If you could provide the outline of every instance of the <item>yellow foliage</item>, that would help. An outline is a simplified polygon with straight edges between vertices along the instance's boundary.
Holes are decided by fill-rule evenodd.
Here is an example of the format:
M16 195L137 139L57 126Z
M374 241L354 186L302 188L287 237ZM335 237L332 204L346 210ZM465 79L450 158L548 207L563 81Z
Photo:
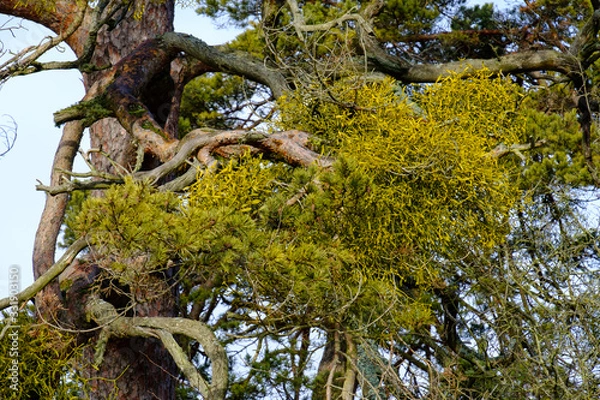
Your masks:
M190 206L219 207L229 207L245 213L257 209L266 195L271 193L276 177L283 172L281 165L273 165L247 153L237 160L232 160L217 171L205 170L199 170L197 181L189 188L188 195Z
M281 122L284 128L299 124L318 132L332 145L339 145L337 168L340 177L331 180L330 185L335 186L336 180L343 179L342 190L333 191L328 207L321 217L329 222L329 229L337 229L336 233L358 257L362 265L374 274L397 273L420 284L436 282L441 265L458 261L469 255L487 252L504 240L508 212L519 196L518 185L512 184L510 168L489 154L499 144L511 145L524 136L525 120L519 113L517 107L521 96L517 87L505 79L492 78L483 72L478 76L464 80L457 77L450 77L428 87L408 100L408 96L395 90L398 86L391 79L362 84L343 82L332 90L332 95L338 102L300 98L289 99L281 105Z
M64 400L79 398L77 390L85 387L86 383L80 376L69 373L83 350L75 344L74 338L70 335L42 324L37 324L31 315L31 308L28 312L24 311L19 313L17 323L11 322L11 318L5 318L0 321L0 364L2 368L1 372L5 382L0 388L0 399L17 399L38 398ZM12 377L16 378L13 382Z
M202 173L197 183L189 189L190 207L227 207L253 216L259 229L273 228L271 242L244 271L256 295L289 306L285 314L292 315L304 308L306 319L325 315L350 329L388 329L382 326L417 327L431 320L429 289L443 289L450 265L491 253L508 233L508 214L520 195L518 184L513 184L510 163L501 162L492 155L492 149L501 144L509 146L524 137L525 120L518 108L521 96L518 88L505 79L493 78L484 73L470 79L448 78L408 98L391 79L368 83L363 81L342 82L322 98L301 95L289 97L280 102L279 123L281 128L299 128L315 133L322 139L323 151L336 154L337 161L332 169L297 171L292 175L279 166L246 156L216 172Z
M408 98L391 79L367 83L363 81L342 82L321 99L300 95L280 101L280 128L304 129L320 135L324 151L336 154L337 161L332 169L289 172L282 167L247 155L215 172L202 172L188 194L190 207L207 209L223 207L252 216L258 230L272 236L244 267L245 278L256 296L286 306L278 309L281 314L316 320L324 317L357 331L395 327L414 328L431 321L429 289L444 287L449 265L462 262L465 258L490 254L508 233L508 213L520 196L518 186L512 182L511 167L492 156L492 150L500 144L511 145L524 136L525 122L517 107L521 98L518 88L502 78L492 78L484 72L470 79L448 78Z
M391 325L407 327L416 326L431 320L427 303L410 298L398 288L393 278L373 279L357 266L355 258L328 230L319 224L311 210L326 212L326 207L312 205L325 197L319 186L309 184L319 171L315 169L307 171L298 170L292 177L292 171L282 165L267 162L247 154L239 159L228 162L219 171L201 171L197 182L189 188L187 208L190 214L199 209L206 210L224 209L229 214L239 213L252 216L256 224L254 233L245 231L245 240L254 235L253 243L244 255L245 262L242 269L221 266L238 276L230 283L234 296L247 297L246 288L249 284L252 295L263 300L257 302L257 311L264 307L264 313L275 320L285 317L297 324L332 326L339 324L363 333ZM305 200L298 198L298 191L309 193Z

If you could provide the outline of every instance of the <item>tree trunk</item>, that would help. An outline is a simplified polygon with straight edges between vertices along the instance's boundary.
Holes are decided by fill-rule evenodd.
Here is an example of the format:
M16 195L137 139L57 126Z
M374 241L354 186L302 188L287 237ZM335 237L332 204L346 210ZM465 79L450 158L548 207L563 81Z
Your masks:
M178 376L178 369L171 356L158 339L136 337L119 339L114 337L109 339L104 355L103 361L98 370L92 367L87 367L84 373L92 388L89 399L139 399L143 400L160 399L175 399L175 389ZM174 316L174 303L172 293L166 288L165 294L144 304L138 304L135 308L135 316ZM85 362L89 363L94 357L94 348L87 347L84 354ZM156 293L147 293L149 298L156 297Z
M104 355L104 359L98 370L89 366L85 373L93 390L88 397L92 399L175 399L175 387L178 377L178 371L171 357L158 340L141 338L123 339L110 338ZM91 62L95 66L113 66L146 40L173 30L174 1L134 0L124 16L118 11L112 18L118 23L111 29L105 26L99 30ZM97 267L83 263L74 263L76 283L62 295L57 283L48 286L35 300L45 318L70 327L81 327L87 287L97 275ZM90 128L91 146L101 150L93 160L97 170L114 173L129 171L136 165L136 143L115 119L103 119ZM68 195L48 196L36 237L33 259L34 275L36 279L54 264L56 241L65 211ZM64 31L81 11L75 1L57 0L55 12L39 12L31 5L23 5L15 0L8 0L0 5L0 11L23 17L42 24L56 32ZM136 316L176 316L176 306L174 294L163 276L154 276L155 282L148 286L148 293L133 293L128 297L135 299L134 308L128 312ZM83 131L79 123L66 125L60 146L55 157L51 181L55 185L65 177L55 169L70 170ZM173 87L167 70L160 84L153 85L151 91L143 94L144 100L155 108L153 112L169 115ZM100 16L88 8L83 24L66 41L79 58L84 53L90 32ZM84 74L83 81L88 96L98 91L111 72L109 68L103 71ZM84 365L92 362L94 350L89 348ZM134 12L143 11L138 18L131 17ZM154 291L158 287L164 288L158 294Z
M158 339L137 338L111 339L108 343L102 364L98 370L91 368L87 371L94 389L91 399L115 398L120 399L175 399L175 385L178 377L177 368L170 355ZM145 0L142 19L126 18L114 29L110 31L103 27L98 36L98 43L92 62L97 65L115 64L146 40L173 30L174 1L159 2ZM99 155L93 160L97 170L118 173L119 166L130 172L136 164L136 148L134 140L115 119L105 119L90 127L91 147L100 149L111 158ZM154 316L170 317L176 315L174 295L163 281L165 287L161 294L154 293L155 285L147 285L151 293L138 293L132 294L139 303L135 305L134 314L139 317ZM168 115L172 94L167 90L157 92L145 94ZM103 72L84 75L84 83L87 91L93 87L94 83L103 78ZM155 276L156 284L160 285L161 276ZM133 9L140 6L141 1L137 1Z
M114 29L110 31L103 27L98 36L98 43L91 63L97 65L116 64L146 40L173 30L174 6L174 0L170 0L163 2L145 0L143 15L141 19L126 18ZM110 156L111 160L106 157L98 155L94 161L96 167L103 171L118 172L110 160L129 171L135 166L136 158L136 147L133 140L115 119L109 118L97 122L90 128L91 142L91 147L99 149ZM145 103L152 103L156 108L157 120L161 119L159 114L168 114L171 107L172 88L158 84L153 92L145 94ZM84 82L86 90L90 90L96 82L104 77L105 73L101 72L84 74ZM139 0L136 3L136 7L143 2ZM171 78L166 76L167 82Z
M328 340L325 345L318 369L317 377L314 383L315 387L312 394L312 400L332 400L336 399L349 400L353 399L357 384L357 377L353 366L356 356L356 347L351 336L336 329L335 331L328 334Z

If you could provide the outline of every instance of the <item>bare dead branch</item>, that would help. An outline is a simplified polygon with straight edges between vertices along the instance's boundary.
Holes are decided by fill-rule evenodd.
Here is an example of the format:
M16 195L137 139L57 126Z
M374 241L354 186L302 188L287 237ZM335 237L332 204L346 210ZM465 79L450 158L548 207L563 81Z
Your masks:
M84 19L85 13L84 7L77 15L74 21L67 29L56 36L47 38L38 45L28 47L18 53L2 64L0 64L0 83L12 76L25 75L43 70L52 69L60 69L75 68L77 64L72 62L62 63L57 62L43 63L36 62L40 57L63 42L77 30L81 25Z
M305 22L304 17L296 0L286 0L286 1L292 13L293 21L292 23L300 39L304 42L304 37L303 32L307 32L326 31L338 25L340 25L347 21L354 21L361 25L368 33L372 33L372 28L368 22L358 13L353 13L349 12L335 19L324 23L307 25Z
M122 184L123 180L92 180L80 181L74 180L76 181L69 181L63 184L55 186L51 186L40 184L36 185L36 190L45 192L52 196L55 196L59 194L70 193L75 191L100 190L108 189L116 184Z
M7 122L3 123L0 123L0 140L2 148L0 150L0 157L6 155L13 147L16 141L17 137L17 130L18 126L15 120L11 117L7 115L3 115L2 117L7 119Z

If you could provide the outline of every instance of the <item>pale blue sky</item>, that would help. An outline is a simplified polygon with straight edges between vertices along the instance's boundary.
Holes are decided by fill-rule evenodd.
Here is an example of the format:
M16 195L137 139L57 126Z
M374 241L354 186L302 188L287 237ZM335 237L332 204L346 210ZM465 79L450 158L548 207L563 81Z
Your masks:
M34 237L44 203L44 194L35 191L36 179L47 184L53 157L61 132L53 124L53 113L80 100L83 95L80 73L73 71L53 71L11 79L0 88L0 125L5 119L4 115L10 115L18 125L18 137L13 149L0 160L0 185L2 192L0 199L0 299L8 294L8 270L11 265L20 265L22 274L21 289L32 283L31 258ZM204 40L210 44L219 44L233 39L237 33L230 29L217 29L211 21L198 16L190 9L183 10L179 9L176 14L175 27L177 31L189 33ZM0 39L6 47L13 50L20 49L27 45L36 44L49 35L49 31L27 23L27 30L14 30L15 38L7 31L0 31ZM64 54L53 54L53 60L59 57L72 58L68 49L64 49ZM9 17L0 14L0 27ZM470 1L474 4L481 4L487 1ZM78 171L86 171L80 162ZM505 1L494 1L500 5ZM13 20L15 25L21 21Z

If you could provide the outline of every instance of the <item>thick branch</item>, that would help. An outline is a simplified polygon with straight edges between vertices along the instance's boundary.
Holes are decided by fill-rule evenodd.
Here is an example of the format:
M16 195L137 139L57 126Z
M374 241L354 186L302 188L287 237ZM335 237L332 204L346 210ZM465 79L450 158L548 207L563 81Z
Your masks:
M90 319L103 328L97 349L97 357L101 360L103 353L103 347L111 336L120 337L158 337L171 354L191 385L200 391L205 398L213 400L224 399L228 383L228 361L227 354L210 327L202 322L183 318L153 317L126 317L120 316L111 304L94 296L86 306L86 311ZM174 339L172 335L183 335L198 342L211 361L212 377L210 385L206 382L193 366L184 351Z
M156 182L187 163L190 158L201 149L209 149L213 151L221 147L242 144L249 145L265 153L268 157L282 159L290 165L306 167L314 163L325 168L332 166L333 160L322 156L308 148L309 135L305 132L294 130L279 132L270 135L260 132L244 131L240 130L230 131L205 132L201 130L196 130L189 133L179 142L168 142L164 141L159 144L164 151L159 154L167 160L153 170L135 173L134 178L138 180L148 180ZM54 195L80 190L103 189L115 184L122 183L122 179L115 178L111 180L91 181L70 181L56 186L37 185L36 189ZM169 185L170 190L180 190L187 186L195 175L193 171L175 185ZM160 138L155 138L158 142Z
M492 59L469 59L441 64L414 65L399 57L391 55L381 47L379 42L366 24L358 24L357 29L361 50L365 53L370 64L375 70L389 75L405 83L425 83L436 82L439 78L455 74L466 74L485 68L494 73L517 73L539 71L553 71L567 74L577 69L577 59L572 55L550 50L520 52L506 55ZM376 12L379 3L376 1L372 4Z
M320 167L330 167L333 163L333 159L321 156L308 148L310 134L297 130L291 130L289 131L279 132L268 136L263 140L256 143L257 147L263 149L267 154L280 156L290 165L302 166L306 167L316 162Z
M128 56L122 59L115 67L115 73L116 79L106 88L106 106L111 108L121 124L127 131L131 132L135 123L143 119L150 124L149 128L156 130L166 137L161 128L153 119L148 109L139 99L144 90L151 84L156 76L168 73L171 61L177 56L177 49L164 47L159 39L152 39L146 41L139 46Z
M87 4L80 2L69 0L56 0L52 5L44 6L41 4L37 4L33 1L11 0L2 0L0 3L0 13L26 19L41 24L55 32L60 32L66 30L72 23L80 9L79 6Z
M227 387L228 379L228 361L226 352L211 329L205 324L201 322L183 318L140 317L136 317L131 319L135 325L142 327L146 327L163 330L175 335L184 335L197 341L203 347L204 351L211 360L212 376L212 381L210 387L210 394L208 398L215 399L224 398Z
M374 1L366 5L361 13L348 13L339 18L323 24L308 25L304 22L304 18L296 0L286 0L292 14L293 25L301 39L303 32L321 31L330 29L337 24L352 20L356 22L357 29L360 45L371 65L375 70L385 73L401 81L408 83L421 83L436 82L439 78L453 74L468 74L486 67L491 73L517 73L537 71L554 71L564 73L568 73L577 69L577 59L572 55L567 55L551 50L515 53L492 59L469 59L443 64L413 65L399 57L390 55L386 50L381 47L374 34L370 20L381 8L383 4L381 1ZM587 44L587 52L591 54L600 54L600 49L590 45L590 38L596 36L591 34L583 35ZM589 30L595 33L598 29L597 16L593 16L587 24Z
M66 193L58 196L47 196L44 208L35 238L33 257L34 278L38 279L55 263L55 255L56 241L60 231L68 199ZM71 171L83 133L84 126L79 122L71 122L64 127L62 136L54 158L51 176L51 185L57 185L70 178L61 171ZM58 283L50 285L48 299L55 297L58 301L60 294ZM41 312L45 314L44 303L40 302L39 307Z
M82 101L77 104L58 111L54 113L54 123L58 126L70 121L81 120L85 127L89 127L95 122L101 119L114 116L113 110L108 108L104 96L99 96L87 101Z
M19 293L16 297L19 303L26 302L32 298L49 284L53 280L59 275L72 263L75 258L87 245L87 238L83 237L78 239L70 246L59 260L42 275L35 280L31 285ZM5 298L0 300L0 310L7 308L11 305L11 300L14 304L14 298Z
M212 399L213 398L217 398L210 395L210 388L207 382L202 377L193 364L188 358L170 332L163 330L157 330L156 333L173 358L178 367L186 377L192 387L198 388L199 392L206 398Z
M118 119L121 125L138 139L143 147L157 151L155 154L163 161L169 157L163 157L173 147L168 135L154 119L146 105L140 99L141 95L157 76L168 73L172 60L182 51L201 62L200 67L196 66L195 70L198 74L210 71L219 71L240 75L270 87L275 97L281 96L288 86L284 76L279 72L266 68L263 64L251 59L224 53L198 39L191 36L177 33L166 33L162 37L146 41L116 65L111 75L116 77L107 88L101 100L93 100L56 113L54 121L58 124L75 119L85 119L85 125L89 125L96 120L105 117L112 112Z
M49 37L37 46L31 46L21 51L0 66L0 80L15 76L31 74L42 71L53 70L78 69L82 72L92 72L101 70L109 67L104 65L98 66L90 63L96 44L96 40L99 32L121 8L127 5L123 3L113 2L108 8L106 0L98 3L93 9L83 7L76 13L76 17L65 31L61 30L59 35L55 37ZM64 42L69 43L79 56L76 61L59 61L39 62L39 58L55 47ZM74 35L87 21L84 37ZM91 28L86 27L91 22Z
M78 12L72 23L56 37L51 37L38 45L29 47L21 51L4 63L0 65L0 81L4 80L11 76L22 75L28 74L42 70L64 68L73 68L77 66L72 63L48 63L44 64L36 61L48 51L60 44L70 36L80 27L85 15L85 8Z
M193 36L181 33L169 32L162 36L162 41L167 47L176 49L184 52L190 56L195 58L208 66L214 70L244 77L248 79L268 86L271 90L275 98L280 97L289 87L284 76L279 71L269 69L262 63L256 60L232 54L225 53L212 46L207 45L205 42Z
M88 2L83 0L74 1L70 0L58 0L50 2L46 5L42 2L27 2L9 0L0 2L0 12L10 15L27 19L41 24L57 33L56 37L48 38L37 46L32 46L20 52L0 66L0 77L5 78L12 76L27 74L45 70L78 68L82 72L90 72L105 68L105 64L98 66L90 63L97 43L98 34L101 28L110 23L116 13L128 7L129 0L120 2L105 0L97 1L94 7L89 7ZM78 60L61 62L54 61L41 63L37 60L49 50L62 42L67 43L76 54Z
M466 75L485 68L492 73L518 73L536 71L554 71L566 74L576 69L577 62L574 57L550 50L515 53L492 59L469 59L441 64L413 65L405 69L405 63L399 58L392 64L392 57L388 56L385 60L379 59L377 53L369 53L376 69L406 83L422 83L435 82L440 78L455 74Z

